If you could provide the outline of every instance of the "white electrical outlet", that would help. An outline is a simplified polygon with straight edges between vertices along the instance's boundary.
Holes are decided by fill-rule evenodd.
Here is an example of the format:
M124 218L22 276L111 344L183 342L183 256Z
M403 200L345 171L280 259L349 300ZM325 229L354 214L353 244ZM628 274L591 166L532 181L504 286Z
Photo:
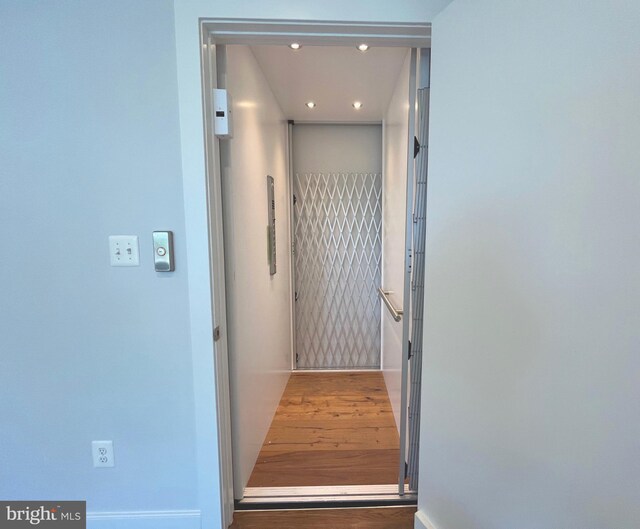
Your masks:
M114 467L115 461L114 463L113 441L110 440L106 441L92 441L92 451L94 467Z
M115 266L119 267L124 266L139 266L139 245L137 236L127 236L122 235L118 236L109 236L109 240L110 260L111 266Z

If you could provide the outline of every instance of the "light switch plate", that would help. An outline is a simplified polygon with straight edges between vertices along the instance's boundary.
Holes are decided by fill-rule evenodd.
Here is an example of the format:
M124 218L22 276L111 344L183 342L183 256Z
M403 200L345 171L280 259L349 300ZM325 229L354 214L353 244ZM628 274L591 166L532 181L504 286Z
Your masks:
M109 240L110 260L111 266L121 267L130 266L139 266L139 249L138 236L122 235L116 236L109 236Z

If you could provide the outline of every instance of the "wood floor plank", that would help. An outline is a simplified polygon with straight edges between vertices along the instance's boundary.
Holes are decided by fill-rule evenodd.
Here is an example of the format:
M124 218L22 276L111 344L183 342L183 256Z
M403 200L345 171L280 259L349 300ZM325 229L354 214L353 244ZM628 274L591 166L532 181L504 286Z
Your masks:
M391 409L380 409L380 407L373 406L369 409L358 407L339 407L323 409L321 408L306 411L289 409L278 414L274 419L280 422L304 420L311 418L314 420L343 420L345 421L370 418L383 420L388 424L395 424L395 420Z
M268 433L262 451L330 450L381 449L389 449L397 447L399 442L398 435L395 425L386 427L363 425L356 427L341 427L330 424L318 425L317 423L304 425L297 423L293 426L273 425Z
M293 373L288 382L249 481L249 486L306 486L388 484L396 482L399 456L399 437L382 372L369 372Z
M382 485L396 482L398 474L399 448L382 450L303 451L293 452L261 452L248 484L249 487L321 486L362 485Z
M392 414L370 413L369 414L355 415L342 414L310 415L298 415L297 419L289 416L285 417L280 416L276 416L271 425L271 429L278 430L285 428L296 428L300 429L317 428L325 428L329 429L338 428L349 428L357 430L363 428L390 428L395 429L395 423Z
M363 413L369 413L372 411L381 411L392 412L391 405L389 401L389 397L385 394L369 395L359 395L355 394L345 395L292 395L285 393L278 407L278 416L288 413L316 413L320 414L325 412L348 413L358 412Z
M286 390L288 395L347 395L351 394L360 395L372 395L381 394L386 396L387 392L381 372L377 371L369 373L365 372L346 373L342 372L330 373L295 373L291 376Z
M377 508L297 510L277 511L243 511L234 513L234 522L229 529L412 529L414 525L414 517L417 507L381 507Z

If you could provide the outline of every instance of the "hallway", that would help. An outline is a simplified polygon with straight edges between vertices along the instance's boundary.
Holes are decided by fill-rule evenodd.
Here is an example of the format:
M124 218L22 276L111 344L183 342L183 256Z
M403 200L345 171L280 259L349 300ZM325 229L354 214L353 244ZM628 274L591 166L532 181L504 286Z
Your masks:
M293 373L290 377L248 483L249 487L320 486L338 485L376 485L398 483L399 437L383 376L379 371L366 372Z

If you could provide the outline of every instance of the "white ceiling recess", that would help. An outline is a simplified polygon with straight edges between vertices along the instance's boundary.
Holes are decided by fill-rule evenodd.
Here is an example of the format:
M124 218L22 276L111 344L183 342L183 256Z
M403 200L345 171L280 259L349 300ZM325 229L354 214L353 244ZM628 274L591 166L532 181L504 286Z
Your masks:
M408 49L399 47L371 47L363 53L354 46L304 46L297 51L283 45L251 46L251 48L266 77L273 92L287 118L297 121L332 122L378 122L382 120L396 84ZM355 101L362 101L363 107L357 111L352 106ZM315 102L317 107L310 109L304 104L309 101Z

